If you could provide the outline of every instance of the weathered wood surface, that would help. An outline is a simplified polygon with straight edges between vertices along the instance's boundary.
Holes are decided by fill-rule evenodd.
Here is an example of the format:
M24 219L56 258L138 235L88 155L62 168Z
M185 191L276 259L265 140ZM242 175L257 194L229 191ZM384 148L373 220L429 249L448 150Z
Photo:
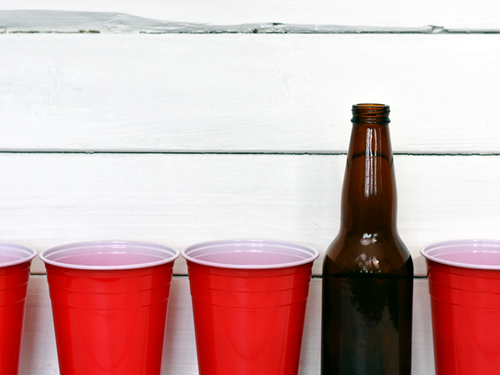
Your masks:
M391 105L393 147L397 153L500 153L500 133L495 122L500 92L500 76L497 72L500 62L499 35L258 35L240 34L98 35L0 34L0 121L2 128L0 150L158 151L215 152L345 152L349 142L351 105L357 102L383 102Z
M38 250L70 242L107 239L139 240L162 243L180 249L201 241L229 238L265 238L287 240L312 246L323 253L338 231L340 212L340 194L345 164L345 155L252 155L156 154L20 154L0 154L0 174L3 178L0 187L0 224L2 240L31 246ZM441 240L463 238L498 238L500 202L497 198L500 184L500 158L495 156L417 156L397 155L395 159L399 198L398 219L400 233L417 262L416 274L426 275L425 267L418 252L427 243ZM186 274L185 263L179 260L174 273ZM321 260L315 262L314 274L321 275ZM37 260L32 268L36 272L44 272Z
M92 23L98 13L104 13L110 26L119 32L123 29L127 30L128 22L134 22L134 17L143 18L146 23L157 22L194 23L206 25L232 25L274 23L317 26L326 25L349 27L353 30L361 30L365 27L375 28L380 31L397 30L413 30L437 25L436 31L443 29L449 31L500 31L500 4L494 0L462 1L440 0L436 1L424 0L416 3L393 0L381 0L377 1L355 0L347 2L322 0L295 0L291 1L279 0L241 0L236 3L229 0L221 0L209 2L201 0L189 0L181 2L170 0L165 1L149 0L139 2L112 0L105 1L91 0L86 1L44 0L1 0L0 10L19 11L16 15L11 15L11 24L21 27L28 27L34 10L52 11L48 17L53 25L64 17L63 25L76 26L84 21ZM67 12L77 12L71 16Z
M391 128L399 196L399 229L414 258L417 275L426 275L425 264L417 252L425 244L440 240L464 238L499 238L500 130L496 123L500 82L500 2L493 0L464 1L426 0L413 4L393 0L336 2L322 0L160 1L123 1L1 0L0 9L0 240L31 246L38 250L69 242L104 239L125 239L157 242L181 249L196 242L227 238L269 238L303 243L323 252L338 230L340 193L350 129L350 106L357 102L376 101L391 104ZM46 278L40 274L32 277L28 303L22 375L56 375L58 371ZM190 375L197 373L188 279L177 275L173 283L163 374ZM426 375L434 373L427 280L415 279L413 375ZM315 277L311 284L300 375L319 374L320 279ZM177 260L174 273L186 275L185 262ZM38 259L31 269L37 274L45 271ZM314 264L314 275L321 273L321 259Z

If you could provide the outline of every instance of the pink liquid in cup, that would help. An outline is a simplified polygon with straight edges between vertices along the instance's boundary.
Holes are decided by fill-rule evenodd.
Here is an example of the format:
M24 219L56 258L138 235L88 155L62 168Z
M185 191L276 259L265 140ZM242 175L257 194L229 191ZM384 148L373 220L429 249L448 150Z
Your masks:
M0 374L4 374L15 375L19 373L20 364L26 302L28 284L30 273L30 267L32 259L36 256L36 252L32 249L17 245L4 243L0 243Z
M498 373L500 366L500 318L500 241L488 240L464 240L438 243L423 248L420 253L427 259L429 287L431 301L436 375L461 375Z
M111 374L130 375L160 375L173 264L180 252L170 248L148 243L121 241L103 241L73 244L56 247L42 252L39 256L46 264L53 315L60 371L61 375L107 375Z
M303 246L283 242L256 240L232 240L211 242L195 245L184 250L183 255L187 260L193 307L199 371L200 375L297 375L298 371L306 305L313 261L320 255L317 251Z

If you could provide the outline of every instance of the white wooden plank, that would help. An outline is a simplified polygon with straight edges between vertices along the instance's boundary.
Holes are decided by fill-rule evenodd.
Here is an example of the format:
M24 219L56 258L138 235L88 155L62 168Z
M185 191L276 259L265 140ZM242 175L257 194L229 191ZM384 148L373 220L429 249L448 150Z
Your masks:
M180 22L173 22L139 17L121 13L94 12L51 11L41 10L13 10L9 11L0 11L0 33L79 33L148 34L183 33L201 34L207 33L345 33L375 32L380 33L392 32L405 33L444 33L450 30L430 25L418 27L394 27L327 25L299 24L273 23L249 23L234 25L215 25L202 23ZM479 32L475 29L467 32Z
M58 375L58 368L48 288L45 276L31 276L26 314L26 323L23 349L21 375ZM172 283L172 290L170 300L162 375L193 375L198 374L196 355L193 320L189 290L188 277L175 277ZM415 279L414 302L413 349L413 375L426 375L434 373L433 355L428 287L427 279ZM310 294L308 300L299 375L314 375L320 372L321 286L321 279L312 279L310 287Z
M140 17L170 21L218 24L237 24L271 22L308 24L347 25L391 27L419 27L427 25L435 25L464 30L479 29L500 29L500 8L498 2L491 0L466 1L438 0L440 1L424 0L417 3L382 0L376 2L364 0L356 0L347 2L322 0L294 0L290 1L280 0L241 0L236 3L229 0L219 0L215 2L208 2L200 0L189 0L181 2L170 0L165 1L149 0L142 2L110 0L104 2L96 0L80 1L50 0L2 0L0 4L0 9L9 10L41 10L125 13Z
M435 153L479 153L500 151L500 128L495 124L497 102L500 92L500 52L498 35L232 35L89 35L7 34L0 37L0 96L1 150L54 150L201 151L327 152L346 151L349 140L351 104L362 102L383 102L392 106L392 131L394 150L398 152Z
M340 196L346 156L314 155L236 155L54 154L0 154L0 174L3 178L0 188L0 235L3 241L27 245L39 250L70 242L106 239L140 240L160 243L181 249L194 243L217 239L240 238L265 238L286 240L311 246L323 253L338 231L340 211ZM416 260L416 275L426 275L425 265L419 256L419 249L430 242L461 238L498 238L500 202L497 198L500 182L500 156L402 156L395 157L399 199L399 232ZM181 259L176 262L175 274L186 274L185 264ZM321 274L321 258L315 262L314 274ZM33 272L44 272L38 259L33 266Z
M427 279L415 279L414 284L413 310L412 351L412 374L435 374L434 353L432 333L432 323L429 288Z
M59 375L53 322L47 281L46 276L36 276L32 275L29 281L23 340L20 375Z
M0 33L98 33L131 34L135 33L148 34L183 33L191 33L195 34L206 33L304 33L312 34L323 33L440 33L457 32L441 26L426 25L417 27L367 26L301 24L279 23L248 23L233 25L215 25L203 23L181 22L175 22L139 17L122 13L31 10L0 10ZM466 30L467 33L490 32L496 32L496 30L475 28Z

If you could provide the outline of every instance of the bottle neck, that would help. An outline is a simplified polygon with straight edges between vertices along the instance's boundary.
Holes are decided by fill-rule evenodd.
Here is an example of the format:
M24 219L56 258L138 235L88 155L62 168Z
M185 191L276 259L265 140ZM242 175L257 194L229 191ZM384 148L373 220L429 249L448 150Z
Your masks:
M396 232L396 190L389 130L388 107L387 112L374 116L356 112L353 106L354 117L342 194L341 223L341 230L368 236L383 232Z

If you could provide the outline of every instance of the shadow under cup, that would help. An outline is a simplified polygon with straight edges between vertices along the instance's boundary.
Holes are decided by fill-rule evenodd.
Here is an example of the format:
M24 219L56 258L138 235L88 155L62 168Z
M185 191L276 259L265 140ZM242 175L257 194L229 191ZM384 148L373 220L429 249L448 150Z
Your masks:
M192 246L183 251L183 255L187 260L194 319L199 371L200 375L297 375L298 371L307 298L311 276L312 263L319 255L318 251L302 246L283 242L256 240L234 240L226 241L208 242Z
M431 297L431 304L436 372L437 375L453 375L494 374L500 372L500 241L486 240L463 240L437 243L423 248L420 253L426 258L428 271L429 289Z
M0 374L5 374L14 375L19 373L26 303L28 284L30 273L30 267L32 259L36 256L36 252L29 248L17 245L5 243L0 243Z
M61 246L44 251L40 255L46 266L54 323L60 374L65 375L107 375L111 374L130 375L159 375L161 370L168 302L174 260L180 255L177 250L154 244L124 241L103 241L80 243Z

